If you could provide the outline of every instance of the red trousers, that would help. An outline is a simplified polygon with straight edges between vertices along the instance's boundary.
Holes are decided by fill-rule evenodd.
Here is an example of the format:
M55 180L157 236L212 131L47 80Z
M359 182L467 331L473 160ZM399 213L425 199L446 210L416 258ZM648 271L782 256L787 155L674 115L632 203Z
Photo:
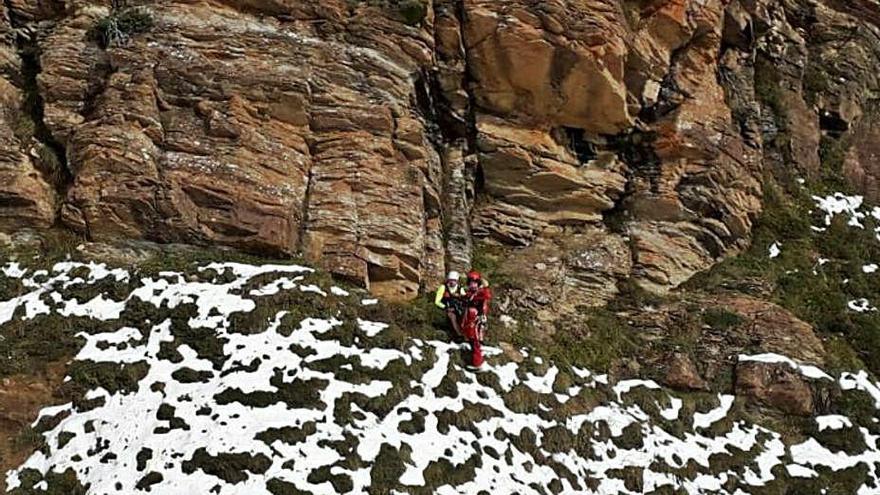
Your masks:
M481 346L481 342L483 335L483 330L479 320L479 316L477 308L468 308L463 317L461 327L463 335L467 339L471 346L472 352L472 366L477 367L481 367L484 361Z

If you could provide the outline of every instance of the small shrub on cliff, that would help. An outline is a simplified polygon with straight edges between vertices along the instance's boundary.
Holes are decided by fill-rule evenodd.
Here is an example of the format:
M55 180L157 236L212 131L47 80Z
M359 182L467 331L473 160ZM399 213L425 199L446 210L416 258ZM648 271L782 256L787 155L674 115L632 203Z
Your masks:
M845 180L843 180L843 168L850 145L848 138L834 138L823 134L820 141L819 151L821 164L822 180L818 185L822 193L831 193L837 191L847 191L847 186Z
M557 362L586 367L593 370L608 371L619 359L637 354L637 338L632 327L617 315L609 310L592 308L583 312L580 319L569 321L563 320L557 323L557 332L552 343L542 344L540 348Z
M805 100L810 104L815 106L818 102L818 95L826 93L830 91L832 86L828 75L819 67L813 64L809 64L805 69L803 77L803 85Z
M708 308L702 315L703 322L715 329L722 330L728 330L741 324L745 321L742 316L734 312L721 308Z
M31 116L25 111L19 109L15 109L8 112L11 114L8 118L11 122L12 133L22 142L27 142L32 139L36 132L36 124Z
M427 14L427 6L424 0L398 0L396 3L397 9L400 14L408 25L418 25L423 21Z
M123 45L129 41L131 36L148 31L153 26L154 22L152 15L147 9L139 7L128 7L126 8L114 8L109 15L99 20L92 30L91 37L97 41L104 48Z
M416 26L422 23L427 15L428 11L428 5L427 0L349 0L350 6L354 7L362 3L383 8L395 13L407 24L412 26Z
M773 62L762 57L758 57L755 62L754 88L756 97L760 102L772 112L779 134L784 136L787 132L787 118L788 112L784 100L780 86L780 76L778 71Z

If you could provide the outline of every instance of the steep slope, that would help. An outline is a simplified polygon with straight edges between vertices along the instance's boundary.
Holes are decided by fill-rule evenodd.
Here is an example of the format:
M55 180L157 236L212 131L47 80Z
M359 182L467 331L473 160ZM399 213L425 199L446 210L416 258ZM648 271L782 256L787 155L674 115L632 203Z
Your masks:
M33 428L42 438L35 454L5 479L10 493L174 493L209 490L213 493L488 493L495 490L523 493L663 493L671 489L694 493L737 493L786 488L815 493L870 493L878 487L880 386L861 370L833 374L777 354L739 355L737 368L798 380L833 399L815 416L781 424L751 407L747 394L673 393L650 380L617 380L568 364L550 362L529 350L491 349L491 370L478 376L464 372L460 347L436 339L429 329L373 321L390 314L381 304L335 286L311 269L295 265L256 265L222 262L192 265L185 271L137 272L94 263L61 262L44 271L9 262L2 269L4 281L20 283L19 295L0 305L1 330L39 328L59 317L70 322L80 347L62 387L59 404L42 411Z

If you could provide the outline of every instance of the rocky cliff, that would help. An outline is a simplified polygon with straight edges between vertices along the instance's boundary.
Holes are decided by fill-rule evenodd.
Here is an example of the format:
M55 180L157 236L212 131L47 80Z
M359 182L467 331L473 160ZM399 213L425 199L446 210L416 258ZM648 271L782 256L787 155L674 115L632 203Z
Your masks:
M69 494L140 490L174 494L181 486L225 493L299 493L478 492L485 484L523 493L666 493L873 493L880 484L880 206L880 1L871 0L7 0L0 5L0 492ZM424 297L402 304L433 285L445 270L473 266L487 272L498 295L489 323L490 372L474 378L463 373L457 345L447 343L444 320ZM131 410L143 419L144 431L131 433Z
M569 307L601 304L615 295L622 280L661 294L748 245L754 221L761 211L764 181L842 179L871 198L880 199L877 137L880 43L880 4L874 0L306 0L162 0L157 2L70 0L7 0L0 8L2 63L0 126L3 230L61 225L96 241L126 238L229 246L272 255L301 253L314 262L390 298L411 298L447 268L470 264L474 243L500 245L523 275L562 289Z

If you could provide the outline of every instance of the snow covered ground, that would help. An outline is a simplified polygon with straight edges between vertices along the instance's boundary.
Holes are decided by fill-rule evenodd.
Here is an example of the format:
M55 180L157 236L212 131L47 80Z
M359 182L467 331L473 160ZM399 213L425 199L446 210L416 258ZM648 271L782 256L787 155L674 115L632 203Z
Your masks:
M44 431L47 448L32 455L22 466L6 475L11 492L39 493L50 488L54 474L71 470L90 494L149 493L281 494L286 493L443 493L646 493L666 486L690 493L746 493L779 477L828 479L854 468L865 473L859 494L880 492L880 440L875 427L838 413L815 417L817 433L846 431L863 445L858 451L831 449L814 437L787 443L779 432L736 418L737 399L729 395L710 396L707 404L671 394L652 381L632 380L608 384L606 376L546 362L531 352L523 363L509 362L498 349L489 348L491 371L476 375L463 371L461 349L444 341L412 338L391 346L390 325L357 316L377 304L335 287L319 287L310 268L288 265L211 264L198 268L195 276L169 272L143 278L98 264L61 263L44 272L32 272L12 263L2 268L2 276L21 280L24 294L0 304L0 323L55 314L105 322L80 333L83 343L74 365L139 370L135 385L89 388L79 400L45 409L36 425ZM784 363L818 383L836 383L842 393L869 399L875 408L870 421L879 422L880 386L862 371L835 376L779 355L739 356L739 360ZM316 298L334 298L350 310L308 315ZM123 298L88 290L111 281L128 287ZM273 308L269 303L282 294L304 306ZM243 325L236 316L266 314ZM830 203L830 212L852 207ZM73 294L89 294L89 300L78 300Z

